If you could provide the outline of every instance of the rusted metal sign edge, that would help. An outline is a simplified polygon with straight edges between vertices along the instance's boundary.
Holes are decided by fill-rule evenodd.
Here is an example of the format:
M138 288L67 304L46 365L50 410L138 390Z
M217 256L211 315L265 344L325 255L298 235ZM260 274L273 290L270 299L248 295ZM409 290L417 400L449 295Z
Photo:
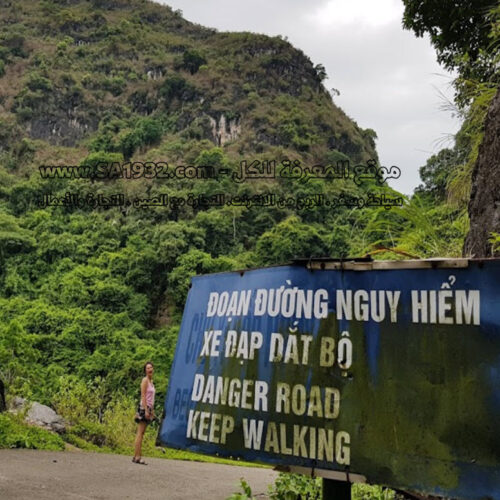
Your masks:
M312 260L306 263L307 269L338 270L367 271L374 270L392 270L415 269L457 268L467 268L472 260L465 258L455 259L426 259L412 260L390 261L372 261L368 262L350 261L332 261Z
M480 267L483 263L488 262L500 261L500 258L486 258L482 259L464 258L437 258L391 261L376 261L369 258L343 259L319 258L299 258L287 263L259 267L211 273L211 275L220 275L234 273L239 273L242 275L247 272L260 269L269 269L291 265L302 266L312 270L348 270L359 271L382 270L426 269L463 268L467 268L470 264L474 264Z

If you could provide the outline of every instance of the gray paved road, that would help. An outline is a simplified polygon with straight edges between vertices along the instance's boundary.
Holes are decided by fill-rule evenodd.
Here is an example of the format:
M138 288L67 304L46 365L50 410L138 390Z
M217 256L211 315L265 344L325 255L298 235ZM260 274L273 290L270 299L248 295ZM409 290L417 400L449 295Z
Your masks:
M4 500L89 499L128 499L135 498L144 500L155 499L180 500L223 500L234 492L239 491L239 478L244 477L252 488L253 493L258 499L267 498L267 485L273 482L278 474L269 469L253 468L205 463L149 458L147 466L133 464L130 457L123 456L82 452L55 452L31 450L0 450L0 499Z

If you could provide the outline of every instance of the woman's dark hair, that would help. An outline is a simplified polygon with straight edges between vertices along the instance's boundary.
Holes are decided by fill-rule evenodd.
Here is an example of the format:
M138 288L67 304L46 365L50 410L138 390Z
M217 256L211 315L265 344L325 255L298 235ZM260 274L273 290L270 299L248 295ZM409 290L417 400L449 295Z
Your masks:
M146 362L143 368L144 375L145 373L146 375L146 368L149 364L150 365L154 367L153 363L149 361L147 362Z

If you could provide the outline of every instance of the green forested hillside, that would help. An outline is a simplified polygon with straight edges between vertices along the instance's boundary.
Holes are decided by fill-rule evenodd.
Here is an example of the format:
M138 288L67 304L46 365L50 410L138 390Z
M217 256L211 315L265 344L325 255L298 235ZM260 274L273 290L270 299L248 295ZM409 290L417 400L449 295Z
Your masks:
M163 196L183 198L222 193L228 196L267 194L294 198L321 194L329 199L340 196L399 195L373 179L356 184L352 179L264 179L235 182L229 175L219 179L135 178L115 179L41 178L41 165L84 165L96 168L99 162L168 162L169 166L211 166L238 173L241 161L300 161L302 165L332 165L348 160L354 165L377 159L374 130L363 130L337 106L323 86L324 69L282 38L246 33L221 33L185 21L178 12L145 0L45 0L40 2L0 0L0 373L9 397L19 395L48 404L75 424L68 440L83 447L85 441L117 448L126 444L118 429L130 420L145 360L155 361L159 410L162 405L182 311L191 275L281 263L296 257L325 256L361 256L378 249L390 248L420 257L460 255L467 228L467 179L478 143L487 100L483 91L476 107L484 114L469 115L454 150L432 157L422 171L423 186L402 208L323 206L308 210L298 207L197 206L193 205L148 207L39 206L44 195L62 198L69 192L84 197L122 193L128 199ZM403 258L384 250L376 255L381 258Z

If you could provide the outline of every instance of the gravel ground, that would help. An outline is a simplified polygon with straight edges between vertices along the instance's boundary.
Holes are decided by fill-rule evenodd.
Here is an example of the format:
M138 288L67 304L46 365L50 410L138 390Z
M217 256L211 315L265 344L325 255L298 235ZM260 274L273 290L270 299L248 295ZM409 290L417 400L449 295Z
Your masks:
M178 500L183 499L223 500L235 492L240 492L239 480L242 476L250 485L254 496L259 500L267 498L268 485L274 482L277 473L269 469L255 468L206 463L161 459L145 458L148 466L133 464L130 457L124 456L83 452L56 452L32 450L2 450L0 452L0 499L34 499L39 500L52 499L125 499L129 498Z

